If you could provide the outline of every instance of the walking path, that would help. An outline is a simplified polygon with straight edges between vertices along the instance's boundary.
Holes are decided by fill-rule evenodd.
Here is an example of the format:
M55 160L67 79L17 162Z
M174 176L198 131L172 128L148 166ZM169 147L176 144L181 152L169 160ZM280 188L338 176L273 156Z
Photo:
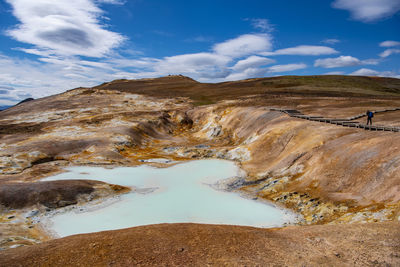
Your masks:
M362 124L353 120L355 120L366 116L366 114L360 114L349 118L341 119L332 119L316 116L309 116L305 115L298 110L290 109L283 109L271 108L270 111L277 111L285 113L292 117L314 121L322 122L332 124L339 125L344 127L348 127L361 128L366 130L375 131L383 131L400 132L400 127L389 126L369 125ZM375 114L378 113L397 111L400 111L400 108L394 108L390 109L382 110L372 112Z

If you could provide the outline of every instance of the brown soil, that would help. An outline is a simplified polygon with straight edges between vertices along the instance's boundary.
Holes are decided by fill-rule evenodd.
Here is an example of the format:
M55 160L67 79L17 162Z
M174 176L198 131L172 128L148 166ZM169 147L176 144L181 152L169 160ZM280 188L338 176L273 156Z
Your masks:
M290 227L282 229L267 229L233 226L190 224L163 224L131 228L127 229L72 236L47 242L35 246L12 249L0 253L0 266L141 266L203 266L207 265L222 266L400 266L400 223L373 223L348 226L342 225L309 226L303 227Z
M349 96L353 97L358 96L368 97L373 96L400 96L400 83L399 79L387 78L363 77L351 76L287 76L268 78L251 79L240 81L211 84L203 83L199 83L187 77L181 76L169 76L155 79L129 80L118 80L100 85L94 88L98 89L115 90L125 92L136 93L160 97L189 97L199 105L214 103L222 100L242 98L253 95L260 95L268 98L274 95L309 97L317 96L322 97Z

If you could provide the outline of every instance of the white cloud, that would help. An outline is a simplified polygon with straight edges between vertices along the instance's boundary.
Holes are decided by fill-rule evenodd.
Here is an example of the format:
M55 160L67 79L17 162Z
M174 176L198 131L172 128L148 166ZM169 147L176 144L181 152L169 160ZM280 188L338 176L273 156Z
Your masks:
M269 34L263 33L265 34L248 34L242 35L236 38L214 45L213 49L215 53L222 55L227 56L234 58L237 58L254 54L259 53L265 51L269 51L272 47L272 38Z
M342 71L332 71L334 72L329 72L322 74L325 75L342 75L345 73Z
M205 43L212 42L213 40L213 38L209 36L206 36L200 35L193 38L191 38L184 40L187 42L201 42Z
M314 64L315 67L332 68L340 67L344 67L360 65L361 61L358 59L354 57L350 56L342 56L335 58L317 59Z
M389 47L400 46L400 42L396 41L392 41L388 40L388 41L381 42L379 45L379 46L384 47Z
M340 40L336 39L325 39L320 42L331 45L334 45L341 42Z
M400 10L400 0L335 0L332 5L334 8L347 10L350 11L353 19L358 20L365 22L370 22L379 20L388 17L392 16Z
M49 51L47 51L31 48L33 49L29 48L31 49L25 48L14 48L14 50L18 50L26 53L35 55L39 56L43 56L46 57L51 56L51 52L50 54Z
M239 61L231 68L236 71L241 71L250 68L260 67L261 66L273 63L276 61L268 58L257 56L251 56L247 58Z
M272 66L268 68L268 71L271 72L275 73L276 72L284 72L297 70L306 68L307 66L306 64L302 63L296 63L298 64L294 64L276 65Z
M363 65L377 65L382 61L379 59L365 59L367 60L362 60L361 63Z
M143 57L143 58L136 59L120 58L116 58L108 60L106 61L109 63L119 68L123 68L144 69L150 69L154 67L157 64L162 61L162 60L154 58Z
M277 50L273 52L264 52L259 54L266 56L283 55L298 55L311 56L324 55L335 54L339 52L334 49L329 47L323 46L322 46L300 45L299 46Z
M36 53L43 53L67 56L78 55L92 57L101 57L106 55L112 49L120 45L124 38L123 36L105 29L106 25L102 24L99 19L103 12L97 6L93 0L59 0L55 1L43 0L6 0L13 8L13 14L21 22L15 27L7 31L8 35L20 42L26 43L34 45L34 48L30 51ZM112 4L120 1L105 1Z
M378 76L379 72L375 70L365 68L361 68L363 69L360 69L350 74L350 75L365 76Z
M13 87L20 94L15 97L14 101L19 101L24 94L33 96L35 98L42 97L65 91L65 90L82 86L93 86L105 81L117 79L115 75L119 70L112 69L111 66L106 67L106 63L102 62L83 62L77 58L43 58L42 62L24 59L18 59L5 56L0 54L0 86ZM104 64L102 69L97 64Z
M387 57L393 54L396 54L400 53L400 49L387 49L378 56L383 57Z
M240 71L232 73L223 80L227 81L242 80L242 79L255 78L264 77L273 73L287 72L306 68L307 66L306 64L302 63L299 63L295 64L275 65L273 66L264 68L252 67L240 70Z
M225 78L224 77L224 81L233 81L246 79L251 78L257 78L266 76L269 72L268 68L248 68L239 72L232 73Z
M232 60L231 58L226 56L217 54L209 53L197 53L193 54L187 54L174 56L170 57L166 57L162 60L154 65L154 70L158 72L167 74L178 73L192 73L194 74L205 71L212 72L213 68L222 68Z
M271 24L270 23L268 19L263 19L257 18L255 19L251 19L252 26L256 29L261 30L263 32L270 32L274 31L274 26Z
M18 103L17 101L13 100L9 100L6 98L0 98L0 106L12 106L16 104L17 103Z
M378 71L370 69L364 68L362 68L350 74L350 75L361 76L372 76L387 77L400 78L400 75L392 71Z
M96 0L96 2L108 4L113 4L122 5L126 3L126 1L124 0Z
M13 88L8 86L0 86L0 95L7 95L12 89L13 91Z
M3 105L13 105L18 102L29 97L31 97L31 95L27 93L22 90L17 90L11 87L7 86L0 86L0 106Z
M314 62L314 66L317 67L330 68L345 67L361 65L377 65L379 62L379 60L375 59L360 60L354 57L350 56L340 56L336 58L332 58L318 59Z

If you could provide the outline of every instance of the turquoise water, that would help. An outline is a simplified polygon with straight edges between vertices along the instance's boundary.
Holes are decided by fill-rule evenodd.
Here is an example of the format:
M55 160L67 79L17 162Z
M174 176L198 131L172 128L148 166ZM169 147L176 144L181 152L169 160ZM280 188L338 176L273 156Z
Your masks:
M240 170L233 162L220 160L198 160L183 163L167 168L156 168L144 165L137 167L120 167L109 169L98 167L69 167L67 172L44 179L45 180L82 179L95 180L132 187L139 190L121 196L120 200L105 207L84 212L69 211L65 213L57 214L50 218L51 230L61 237L81 233L85 233L124 228L143 225L162 223L177 223L188 222L214 224L247 225L247 226L268 227L281 226L286 222L293 220L293 216L286 211L268 204L245 198L236 193L216 190L209 186L223 179L239 176Z

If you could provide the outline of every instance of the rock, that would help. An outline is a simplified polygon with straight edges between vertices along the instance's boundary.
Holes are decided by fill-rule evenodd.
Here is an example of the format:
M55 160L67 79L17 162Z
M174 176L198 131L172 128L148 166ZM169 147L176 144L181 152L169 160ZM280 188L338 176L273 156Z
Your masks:
M35 209L37 210L34 210L30 211L25 214L25 218L29 218L35 216L39 214L39 210Z
M50 211L52 209L66 206L76 204L79 196L88 196L94 191L96 186L104 183L98 181L76 180L63 180L61 181L48 181L29 183L14 183L0 184L0 203L7 208L15 209L19 209L27 207L32 207L39 204L46 207L46 211Z
M65 206L77 204L77 201L69 201L65 200L61 200L57 202L59 208L60 207L65 207Z

